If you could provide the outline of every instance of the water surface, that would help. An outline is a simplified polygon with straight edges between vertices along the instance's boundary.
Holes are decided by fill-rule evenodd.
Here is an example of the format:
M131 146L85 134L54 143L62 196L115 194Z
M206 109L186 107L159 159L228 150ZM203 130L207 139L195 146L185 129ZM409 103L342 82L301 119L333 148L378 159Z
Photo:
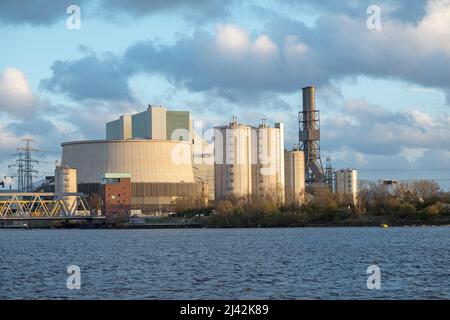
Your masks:
M418 227L413 228L303 228L281 229L204 229L158 230L0 230L0 298L7 299L181 299L450 299L450 227ZM81 290L68 290L66 284L68 276L65 269L70 265L78 265L81 270ZM381 290L367 290L367 267L374 264L381 268Z

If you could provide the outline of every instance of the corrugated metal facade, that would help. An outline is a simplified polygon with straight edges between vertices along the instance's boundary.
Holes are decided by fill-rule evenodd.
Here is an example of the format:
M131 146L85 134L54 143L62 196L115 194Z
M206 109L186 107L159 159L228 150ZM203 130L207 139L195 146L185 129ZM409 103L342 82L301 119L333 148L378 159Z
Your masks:
M191 141L192 137L190 125L190 115L188 111L166 111L166 135L168 140L183 141Z
M177 199L184 197L194 199L202 199L206 201L208 193L208 188L206 184L198 183L131 183L131 205L132 209L151 210L159 209L168 210L174 209L176 205ZM96 183L97 184L80 184L78 187L80 192L88 194L100 194L102 189L100 184Z
M91 141L69 142L62 144L63 151L62 160L62 164L74 168L78 169L78 183L99 183L101 175L108 172L115 172L130 173L133 184L139 182L148 183L153 182L174 183L183 182L190 183L194 182L190 144L186 142L165 141L157 140L133 140L97 140Z
M197 196L202 196L203 188L201 183L132 183L132 193L133 197L157 196L159 197L164 196L169 196L184 197L196 195Z

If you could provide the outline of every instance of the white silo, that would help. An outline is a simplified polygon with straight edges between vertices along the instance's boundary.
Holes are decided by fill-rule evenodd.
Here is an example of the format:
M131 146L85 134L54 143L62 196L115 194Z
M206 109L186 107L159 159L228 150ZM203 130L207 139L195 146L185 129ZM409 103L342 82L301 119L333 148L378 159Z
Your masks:
M259 197L266 197L270 196L276 198L277 202L284 203L284 185L285 181L284 164L284 132L283 124L277 123L274 128L267 126L264 118L262 124L253 130L257 133L253 136L257 138L253 144L256 160L253 165L253 169L252 173L253 179L253 194Z
M285 151L285 197L287 205L296 204L300 204L304 200L305 184L305 168L304 155L303 151L297 150L291 151Z
M57 196L66 193L77 193L77 170L64 165L56 166L55 171L55 193ZM73 213L76 209L76 196L63 196L64 202L69 213Z
M233 121L227 126L215 127L214 135L215 161L214 167L215 183L215 200L227 199L231 196L249 196L252 192L252 178L251 174L252 168L252 154L251 150L252 140L252 128L249 126L237 124L237 118L233 116Z

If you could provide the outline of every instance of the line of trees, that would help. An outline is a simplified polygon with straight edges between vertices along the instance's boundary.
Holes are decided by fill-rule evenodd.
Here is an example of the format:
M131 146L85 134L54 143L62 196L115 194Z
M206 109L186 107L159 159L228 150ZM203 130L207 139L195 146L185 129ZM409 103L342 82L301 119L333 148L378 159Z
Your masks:
M366 183L361 185L359 193L359 200L358 211L364 213L369 213L375 215L380 215L393 214L399 216L400 218L413 217L418 214L420 218L432 218L447 213L450 202L450 192L445 192L441 190L439 184L433 181L425 180L417 180L417 181L398 183L392 190L388 190L385 185L378 183Z
M313 195L307 194L301 195L302 203L286 205L281 202L276 192L267 193L262 196L230 197L229 199L217 201L214 207L208 205L198 199L178 199L176 212L183 216L206 215L209 227L242 227L301 226L317 224L350 224L359 225L385 223L450 223L450 192L444 192L435 181L420 180L404 183L400 183L391 190L380 182L361 183L357 201L355 205L351 196L333 193L328 188L316 189Z

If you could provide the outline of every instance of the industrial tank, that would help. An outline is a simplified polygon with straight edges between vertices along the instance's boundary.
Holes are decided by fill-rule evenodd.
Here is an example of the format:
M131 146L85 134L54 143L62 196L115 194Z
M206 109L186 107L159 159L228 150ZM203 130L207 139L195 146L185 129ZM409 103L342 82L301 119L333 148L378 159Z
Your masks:
M305 182L304 155L303 151L295 150L291 151L285 151L284 162L285 160L285 197L287 205L294 204L300 204L303 200L303 195L305 191Z
M252 127L238 124L235 117L232 122L227 126L215 127L214 147L215 151L215 163L214 167L215 183L215 200L227 199L231 196L249 196L252 192L252 154L251 149Z
M76 209L76 205L75 204L76 200L76 196L63 196L60 194L67 193L77 193L77 169L64 165L56 166L55 171L55 195L63 197L65 206L69 213L73 213Z
M264 118L262 123L259 127L254 129L256 140L253 144L254 152L256 160L252 165L253 167L252 175L253 179L253 194L260 197L269 196L276 197L279 202L284 202L284 154L283 123L276 124L276 127L271 127L267 126Z

